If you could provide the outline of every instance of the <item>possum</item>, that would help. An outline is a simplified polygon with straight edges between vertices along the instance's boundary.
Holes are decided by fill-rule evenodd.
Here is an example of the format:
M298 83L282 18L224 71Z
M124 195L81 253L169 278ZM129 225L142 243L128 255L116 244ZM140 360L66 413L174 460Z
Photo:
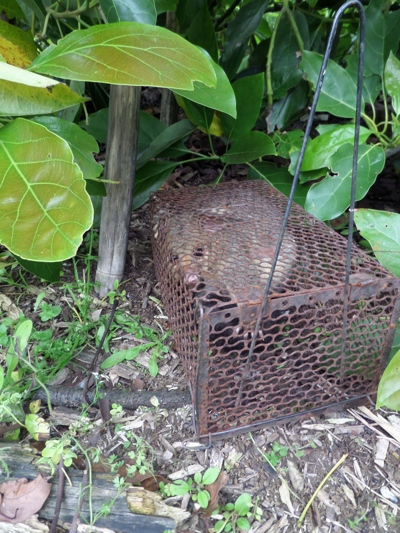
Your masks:
M211 302L234 303L245 300L256 302L261 300L270 274L271 266L277 243L282 217L282 213L273 206L269 206L269 216L274 222L267 232L253 213L241 213L236 205L233 213L232 207L211 207L198 209L193 212L187 212L171 220L163 210L159 210L153 221L153 237L157 240L161 234L168 234L167 241L175 279L186 284L196 298ZM284 293L284 285L296 263L297 248L294 236L287 230L284 236L271 287L272 292Z

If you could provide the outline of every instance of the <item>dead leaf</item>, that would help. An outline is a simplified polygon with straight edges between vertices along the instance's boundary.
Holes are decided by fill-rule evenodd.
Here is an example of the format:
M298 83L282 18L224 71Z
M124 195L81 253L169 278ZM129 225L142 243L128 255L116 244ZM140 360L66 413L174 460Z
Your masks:
M294 510L292 502L291 503L290 492L288 486L286 482L282 481L282 483L279 489L279 492L282 503L284 503L288 508L291 513L294 514Z
M26 478L23 478L6 482L0 485L0 494L2 498L0 509L0 521L10 523L16 523L23 522L40 510L49 495L51 488L51 483L48 482L48 478L43 478L40 474L35 479L29 482Z
M349 500L352 504L354 508L357 508L357 506L353 490L346 484L343 484L341 487L344 493Z
M217 508L218 502L219 492L222 486L223 486L228 482L229 476L223 471L221 471L217 478L215 482L207 486L207 490L210 495L210 500L208 505L203 514L205 516L211 516L212 512Z
M300 471L298 469L294 462L290 461L292 460L287 460L288 469L289 477L293 487L296 492L302 492L304 488L304 478Z

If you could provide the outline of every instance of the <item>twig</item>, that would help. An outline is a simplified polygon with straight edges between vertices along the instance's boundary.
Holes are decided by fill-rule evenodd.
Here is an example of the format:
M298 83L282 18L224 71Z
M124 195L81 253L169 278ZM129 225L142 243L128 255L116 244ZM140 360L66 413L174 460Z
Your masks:
M63 457L61 457L58 468L59 474L58 481L57 496L54 513L50 528L49 533L55 533L59 519L64 489L65 474Z
M339 466L345 461L348 456L348 454L344 454L341 458L325 477L317 488L304 509L298 521L297 526L300 527L307 513L310 506L311 506L317 495L324 485Z
M91 373L95 370L99 356L101 352L112 322L118 305L120 301L115 297L112 307L108 321L96 352L93 358L92 362L88 371L88 375L84 382L84 385L82 395L84 402L89 405L87 398L87 394L91 379Z

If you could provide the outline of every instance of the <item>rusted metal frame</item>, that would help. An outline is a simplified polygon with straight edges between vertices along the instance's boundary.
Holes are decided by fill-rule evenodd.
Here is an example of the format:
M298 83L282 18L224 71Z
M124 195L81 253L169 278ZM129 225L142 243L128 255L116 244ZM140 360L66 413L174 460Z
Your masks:
M335 412L339 409L345 409L357 407L365 404L368 399L372 405L375 392L360 395L352 398L334 402L326 406L314 408L298 414L291 414L270 419L271 420L257 422L231 429L215 432L208 432L205 434L199 434L198 437L201 442L205 439L210 440L213 442L220 439L252 431L257 431L272 426L296 422L301 420L305 420L314 416L318 417L329 412Z
M246 364L241 379L239 391L235 406L240 405L244 382L249 372L250 364L267 301L285 232L294 198L295 191L297 186L308 140L311 130L315 113L333 44L334 39L341 16L346 9L353 5L358 8L360 16L360 43L359 66L357 90L355 133L355 144L353 161L349 229L348 248L351 256L351 249L354 218L355 190L358 156L359 131L360 127L362 84L365 32L365 16L363 6L359 0L348 0L338 11L335 16L328 41L326 50L316 86L315 93L295 173L279 237L271 267L269 278L266 286L262 303L260 307ZM345 357L345 348L348 304L344 305L344 327L342 351L342 357ZM345 282L347 289L345 293L345 301L349 290L350 260L348 252L347 259ZM344 359L342 363L344 368Z
M198 307L199 311L198 330L198 347L197 362L195 382L195 389L193 399L195 414L195 423L198 435L208 429L208 418L207 414L209 402L208 393L209 350L208 338L209 338L210 323L209 316L205 313L200 301Z

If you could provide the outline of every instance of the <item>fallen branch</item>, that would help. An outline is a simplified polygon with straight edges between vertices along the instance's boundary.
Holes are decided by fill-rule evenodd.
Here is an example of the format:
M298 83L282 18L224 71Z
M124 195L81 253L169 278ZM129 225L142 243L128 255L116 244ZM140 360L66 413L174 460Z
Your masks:
M158 391L149 391L111 390L101 389L96 394L100 393L102 397L106 397L113 403L120 405L125 409L135 409L140 406L155 407L150 401L155 396L158 400L160 408L178 408L191 403L190 395L188 391L176 390L168 391L164 390ZM49 387L46 389L50 397L51 404L54 406L75 407L81 406L83 401L83 391L81 388L65 386L59 386L55 387ZM43 389L38 389L33 398L48 402L48 397L46 393ZM95 391L89 390L86 395L90 404L96 403L95 398Z

